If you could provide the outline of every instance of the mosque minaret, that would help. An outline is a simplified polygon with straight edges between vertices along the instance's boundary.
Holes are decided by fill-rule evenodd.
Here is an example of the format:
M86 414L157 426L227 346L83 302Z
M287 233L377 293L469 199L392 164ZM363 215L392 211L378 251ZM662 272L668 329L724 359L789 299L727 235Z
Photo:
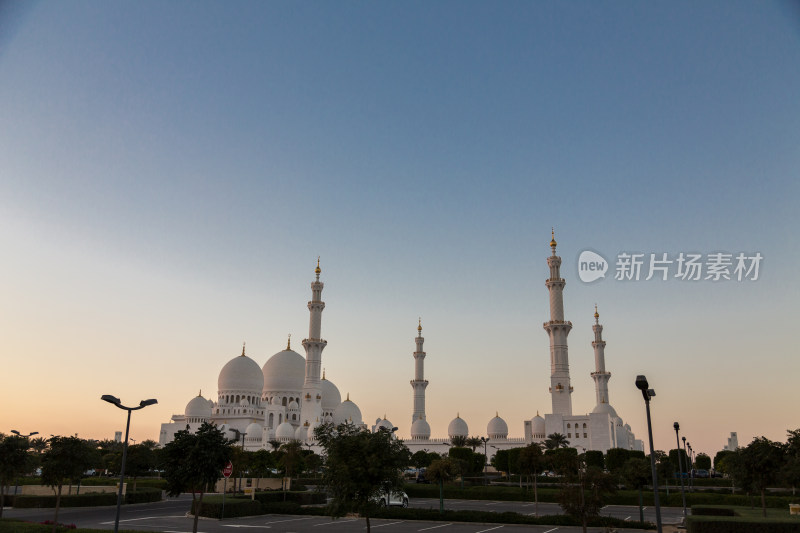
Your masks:
M542 325L549 335L551 366L550 391L552 399L552 414L567 416L572 415L572 407L571 396L573 389L570 382L567 337L572 327L571 322L564 320L563 291L565 280L560 276L561 257L556 255L556 243L553 230L550 245L552 253L547 259L550 275L546 282L549 292L550 314L550 320Z
M595 381L596 395L596 401L597 405L605 403L609 403L608 382L611 377L611 373L606 371L605 364L604 350L606 343L602 338L602 334L603 326L599 324L599 315L596 304L594 313L595 323L592 327L594 334L594 341L591 343L594 350L595 366L596 370L590 374Z
M413 355L415 362L415 376L411 383L413 391L412 438L426 438L430 436L430 427L426 421L425 406L425 390L428 385L428 381L424 379L424 361L426 354L423 350L424 339L421 334L422 333L421 318L418 323L418 334L415 339L416 343L416 349Z
M317 266L315 270L316 280L311 284L312 294L312 300L307 304L310 312L309 337L303 340L302 344L306 352L305 377L302 393L300 420L301 426L307 428L312 425L317 425L323 416L321 381L322 352L328 342L321 338L321 318L325 305L321 298L324 285L319 279L321 271L318 258Z

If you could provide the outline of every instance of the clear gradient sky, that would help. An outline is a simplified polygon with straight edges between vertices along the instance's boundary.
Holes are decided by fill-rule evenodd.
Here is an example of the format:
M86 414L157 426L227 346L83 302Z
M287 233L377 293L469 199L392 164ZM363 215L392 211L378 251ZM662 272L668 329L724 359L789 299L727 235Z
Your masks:
M157 439L159 427L199 392L215 398L219 369L246 346L259 365L285 346L288 333L298 342L307 335L312 268L322 256L326 375L359 405L368 424L385 414L408 437L411 422L414 336L421 315L426 341L427 415L435 436L445 436L448 422L459 412L478 436L496 411L509 423L511 437L522 437L523 420L550 410L546 279L551 225L564 261L566 319L573 321L569 351L576 414L594 407L592 315L597 302L604 327L611 402L642 440L647 438L644 408L633 378L644 373L658 393L652 404L656 448L671 448L677 419L694 448L714 455L734 430L744 445L757 435L784 441L786 428L800 428L800 360L797 347L800 179L800 12L797 2L727 1L700 2L314 2L0 2L0 288L0 429L108 439L124 427L124 414L99 399L113 393L129 405L154 396L160 403L134 414L131 437ZM590 285L577 280L577 257L583 249L595 249L613 262L618 252L762 253L759 281L615 281L612 274Z

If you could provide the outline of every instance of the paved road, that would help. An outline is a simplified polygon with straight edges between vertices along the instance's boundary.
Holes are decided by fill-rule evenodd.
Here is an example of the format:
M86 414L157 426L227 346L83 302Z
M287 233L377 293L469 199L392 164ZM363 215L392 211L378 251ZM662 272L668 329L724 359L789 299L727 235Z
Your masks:
M198 530L203 533L240 533L250 530L267 530L278 533L338 533L365 530L366 524L363 519L344 518L333 520L327 517L284 515L263 515L254 517L219 520L201 519ZM191 495L156 503L123 506L119 528L170 533L187 533L191 531L193 518L188 516ZM525 526L494 524L470 524L439 522L373 519L370 525L381 533L407 533L418 532L445 533L563 533L579 533L581 528L554 526ZM65 508L60 511L59 521L63 523L73 523L80 527L114 530L115 507L94 507L90 508ZM534 514L534 504L527 502L499 502L468 500L446 500L446 509L465 509L519 512L523 514ZM35 521L52 519L53 509L14 509L6 508L3 516ZM625 506L610 506L603 509L603 514L632 519L638 518L638 508ZM417 508L438 508L438 499L415 499L410 503ZM556 504L539 503L539 514L558 514L561 510ZM663 516L675 516L679 522L681 510L674 508L664 508ZM635 533L643 530L624 530L628 533ZM600 530L589 528L594 533Z

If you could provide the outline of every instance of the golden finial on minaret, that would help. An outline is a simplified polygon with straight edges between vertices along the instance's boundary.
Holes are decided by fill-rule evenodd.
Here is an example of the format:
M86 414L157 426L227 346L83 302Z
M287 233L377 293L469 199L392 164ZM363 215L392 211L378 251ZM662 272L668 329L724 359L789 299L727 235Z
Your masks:
M599 319L599 314L597 308L597 304L595 304L595 310L594 317L595 319Z
M417 328L419 333L421 334L422 329L421 322L421 317L419 317L418 322L418 328Z
M243 342L243 346L241 356L244 357L245 355L245 348L246 342Z
M557 243L554 237L554 228L551 228L551 239L550 246L555 250Z
M315 274L316 272L317 276L321 273L320 262L320 258L318 255L318 260L317 265L315 269Z
M291 337L291 333L289 333L288 336L288 338L286 350L291 350L291 344L290 346Z

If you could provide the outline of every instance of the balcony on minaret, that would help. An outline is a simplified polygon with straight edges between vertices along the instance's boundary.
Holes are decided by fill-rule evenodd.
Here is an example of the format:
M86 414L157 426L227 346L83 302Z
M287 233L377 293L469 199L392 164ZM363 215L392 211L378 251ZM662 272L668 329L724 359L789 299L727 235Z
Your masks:
M555 392L561 393L560 392L565 392L565 387L560 383L558 383L555 388ZM574 388L571 386L569 386L569 393L573 392ZM549 391L549 392L553 393L553 388L551 387L550 386Z
M571 321L561 320L551 320L543 323L543 327L546 328L549 326L567 326L572 327L572 325Z
M610 376L611 374L610 372L606 371L599 372L595 371L597 372L591 372L590 376L601 376L606 375Z

